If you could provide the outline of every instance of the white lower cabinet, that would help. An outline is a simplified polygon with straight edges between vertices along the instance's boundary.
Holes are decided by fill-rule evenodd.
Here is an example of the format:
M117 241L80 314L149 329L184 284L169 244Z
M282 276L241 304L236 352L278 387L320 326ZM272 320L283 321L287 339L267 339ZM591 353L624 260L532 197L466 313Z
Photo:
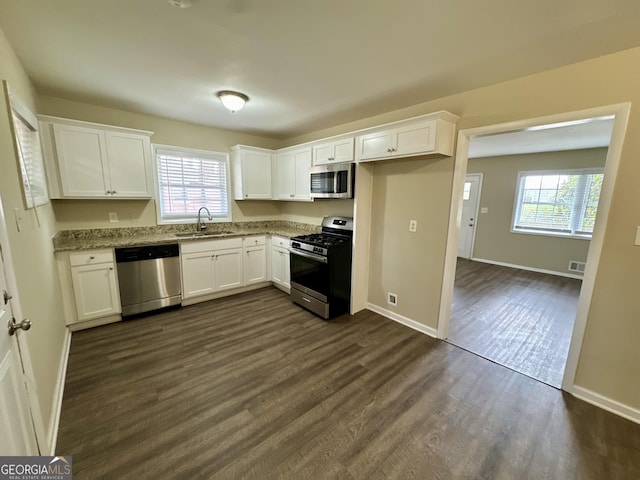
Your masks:
M242 254L243 250L240 248L217 250L214 255L214 273L215 281L214 285L215 291L225 290L239 287L244 285L243 276L243 259Z
M104 317L120 313L121 309L114 259L112 250L102 250L98 251L69 254L69 260L77 318L78 322Z
M229 239L184 242L181 245L181 254L183 293L183 298L187 299L238 287L243 286L244 282L243 273L244 269L243 260L243 238L233 238Z
M244 239L244 246L245 258L244 263L245 285L251 285L257 283L265 282L269 280L267 276L266 240L266 236L258 236L254 237L248 237Z
M288 249L289 245L289 240L282 237L272 236L271 247L271 280L274 284L274 285L287 292L290 292L290 271L289 256L290 254Z

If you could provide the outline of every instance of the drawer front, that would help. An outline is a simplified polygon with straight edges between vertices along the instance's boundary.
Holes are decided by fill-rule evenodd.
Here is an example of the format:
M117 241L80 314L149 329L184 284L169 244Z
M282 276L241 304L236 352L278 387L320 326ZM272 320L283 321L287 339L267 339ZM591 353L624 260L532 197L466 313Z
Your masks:
M272 246L276 246L284 248L289 248L290 244L290 240L287 238L276 236L272 236L271 238L271 242Z
M112 250L101 250L97 251L93 251L78 253L71 253L69 256L69 261L71 266L79 266L112 262L114 262L114 256Z
M244 247L260 246L265 245L266 245L266 236L253 236L249 237L245 237L244 240Z
M181 249L182 253L192 253L212 251L233 248L241 248L243 244L243 237L235 237L233 238L211 240L193 240L181 242Z

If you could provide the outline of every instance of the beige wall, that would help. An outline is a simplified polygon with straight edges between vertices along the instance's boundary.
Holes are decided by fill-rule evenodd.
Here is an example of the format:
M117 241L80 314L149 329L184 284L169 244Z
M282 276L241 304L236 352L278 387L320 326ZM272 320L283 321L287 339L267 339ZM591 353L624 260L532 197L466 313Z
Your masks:
M452 157L434 159L424 158L389 161L376 163L373 170L371 245L369 272L369 302L431 327L437 327L433 313L437 313L444 265L444 251L446 244L446 236L442 235L442 225L446 225L449 213L446 202L433 202L438 198L444 198L450 194ZM387 292L396 293L398 301L397 307L388 307ZM409 232L409 220L418 220L416 233Z
M475 258L552 271L569 274L568 265L571 260L586 262L590 242L586 240L553 237L549 236L512 233L511 226L517 183L518 172L523 171L604 167L607 153L607 148L579 150L469 159L467 173L483 173L480 207L488 207L488 213L478 215L474 250L471 257Z
M56 267L54 261L51 238L55 231L55 220L50 202L37 208L37 218L35 209L26 210L22 200L21 185L4 94L0 97L0 195L6 217L11 251L17 279L18 292L24 316L30 318L34 325L28 333L19 333L27 339L37 386L37 394L45 427L49 427L53 412L54 396L59 367L61 363L66 331ZM4 35L0 29L0 69L2 80L7 80L13 93L19 97L35 112L35 95L29 80ZM14 218L14 209L23 217L22 228L18 232ZM6 334L5 324L1 334Z
M624 102L633 102L605 236L600 265L596 275L595 286L576 378L576 385L633 408L640 409L640 351L637 340L640 336L640 308L637 302L637 275L640 270L640 248L633 245L636 226L640 224L640 204L637 200L638 182L640 178L640 115L638 108L640 101L640 47L541 73L420 104L411 107L287 140L288 145L325 137L431 112L446 110L461 116L457 128L464 129ZM433 208L421 223L432 231L420 244L407 243L403 249L396 248L398 233L393 222L383 221L376 215L391 212L402 213L404 188L400 185L387 188L386 198L390 205L374 204L370 266L380 277L375 280L385 288L396 288L400 303L398 313L411 317L432 328L437 328L438 302L441 292L442 269L433 260L444 256L444 241L447 233L453 159L443 160L443 172L438 172L445 187L419 193L421 202ZM381 298L382 288L371 286L369 301L387 309L386 299ZM404 299L424 296L422 311L416 313L413 305L404 305ZM412 268L405 267L401 272L387 266L404 265L406 256L412 258ZM393 166L383 168L394 174ZM407 167L398 165L399 174Z

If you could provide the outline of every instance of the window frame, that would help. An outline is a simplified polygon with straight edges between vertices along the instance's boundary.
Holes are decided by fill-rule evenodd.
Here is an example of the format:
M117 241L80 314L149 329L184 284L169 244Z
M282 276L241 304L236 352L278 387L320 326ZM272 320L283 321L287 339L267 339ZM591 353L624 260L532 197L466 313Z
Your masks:
M536 170L518 171L515 188L514 201L510 230L511 233L528 235L547 236L559 238L567 238L585 240L591 240L594 233L586 234L581 234L549 230L538 229L516 228L516 221L518 218L522 202L522 191L524 184L522 180L524 176L565 175L577 175L604 174L604 167L591 167L587 168L574 168L546 170ZM583 216L586 205L578 213ZM575 204L571 213L575 213L576 208ZM598 205L599 203L600 197L598 197Z
M230 164L230 157L229 153L169 145L152 143L153 157L154 195L154 199L156 203L156 216L158 225L193 224L197 223L197 213L186 215L182 217L168 219L162 218L158 157L158 152L165 152L183 155L185 154L203 158L207 158L224 162L225 168L226 197L228 209L226 217L214 217L210 221L207 216L203 217L207 223L227 223L232 221L231 171Z

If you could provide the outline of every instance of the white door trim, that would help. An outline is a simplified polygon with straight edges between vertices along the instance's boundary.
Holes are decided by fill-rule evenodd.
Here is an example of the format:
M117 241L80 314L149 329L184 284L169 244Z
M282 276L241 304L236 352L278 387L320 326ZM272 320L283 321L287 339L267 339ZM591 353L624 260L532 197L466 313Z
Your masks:
M607 155L603 182L596 221L587 260L577 312L562 384L562 389L574 394L577 367L587 322L587 318L593 292L596 274L602 251L604 236L610 208L631 106L630 102L547 116L521 120L500 124L474 128L459 131L454 170L448 231L438 325L438 337L444 339L448 337L456 264L458 235L462 212L462 196L468 161L469 140L475 136L493 133L500 133L527 128L533 126L611 115L615 115L612 135Z
M37 388L27 341L19 331L17 335L18 345L27 388L31 418L33 423L37 445L40 455L49 451L47 437L37 395ZM1 199L0 200L0 244L2 244L4 255L4 267L7 285L11 292L12 298L11 303L13 310L14 316L20 321L24 318L17 285L15 269L13 263L5 217ZM0 327L0 334L7 334L5 324Z

